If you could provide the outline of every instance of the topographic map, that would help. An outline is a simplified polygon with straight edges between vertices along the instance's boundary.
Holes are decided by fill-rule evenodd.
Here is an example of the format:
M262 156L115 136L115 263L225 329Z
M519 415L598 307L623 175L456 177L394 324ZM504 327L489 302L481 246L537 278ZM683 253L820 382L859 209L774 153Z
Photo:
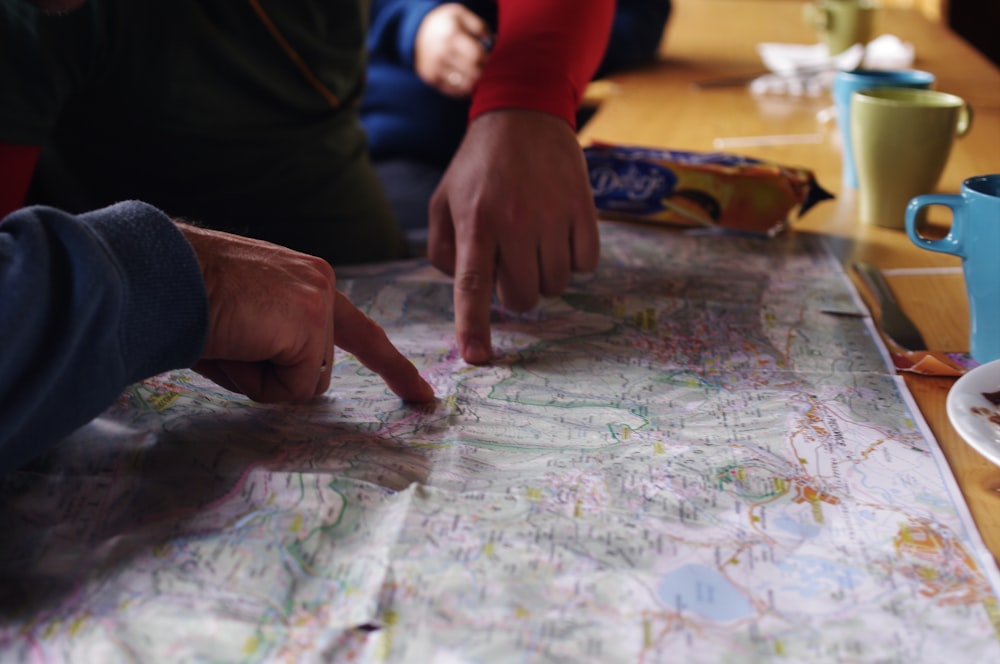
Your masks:
M389 662L393 663L538 662L1000 662L994 564L975 530L941 454L912 409L845 276L819 238L794 233L768 240L606 223L601 268L576 280L568 294L519 317L495 310L495 363L477 368L463 363L454 348L450 285L422 263L392 264L341 278L340 286L377 321L433 384L440 399L428 406L405 406L353 358L339 355L330 392L318 403L293 407L255 405L185 370L162 375L129 388L108 411L33 464L0 480L0 660L35 662Z

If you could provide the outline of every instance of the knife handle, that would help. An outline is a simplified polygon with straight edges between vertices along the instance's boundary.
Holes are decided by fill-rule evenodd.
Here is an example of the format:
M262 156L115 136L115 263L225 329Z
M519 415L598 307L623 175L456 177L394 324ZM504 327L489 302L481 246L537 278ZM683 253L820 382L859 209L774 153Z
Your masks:
M870 291L874 294L881 305L889 301L893 301L894 297L885 280L880 271L871 264L866 262L855 262L854 267L865 282Z

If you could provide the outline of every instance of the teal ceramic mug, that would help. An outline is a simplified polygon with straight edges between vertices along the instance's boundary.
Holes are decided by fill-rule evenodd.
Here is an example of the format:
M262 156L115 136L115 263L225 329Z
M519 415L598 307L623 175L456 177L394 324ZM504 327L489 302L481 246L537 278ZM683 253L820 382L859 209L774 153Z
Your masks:
M928 194L915 197L908 205L905 217L907 234L915 244L925 249L959 256L962 261L970 312L970 353L977 362L986 363L1000 358L1000 173L969 178L963 182L960 194ZM923 207L942 204L952 210L952 222L947 237L932 239L921 236L918 231L918 214Z

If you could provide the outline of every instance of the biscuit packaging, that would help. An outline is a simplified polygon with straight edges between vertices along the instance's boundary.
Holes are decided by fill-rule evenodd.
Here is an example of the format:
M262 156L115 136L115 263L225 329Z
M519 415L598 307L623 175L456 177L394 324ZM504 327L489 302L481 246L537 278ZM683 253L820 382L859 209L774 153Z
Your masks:
M819 186L811 170L784 166L735 154L687 152L613 144L595 143L585 148L584 152L596 206L603 217L646 221L686 226L716 227L735 231L774 236L787 226L792 215L801 216L816 203L834 197Z

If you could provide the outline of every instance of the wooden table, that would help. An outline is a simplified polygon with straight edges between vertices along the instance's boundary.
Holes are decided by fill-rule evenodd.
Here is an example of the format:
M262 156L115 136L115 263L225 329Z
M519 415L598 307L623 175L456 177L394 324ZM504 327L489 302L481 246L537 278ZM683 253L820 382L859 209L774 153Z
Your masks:
M959 266L958 258L919 249L910 242L904 232L862 225L857 218L856 192L841 186L840 138L834 122L822 123L816 115L832 105L829 95L814 97L751 94L746 86L698 88L696 82L761 71L762 64L755 48L759 42L816 43L816 37L801 20L803 2L780 0L674 0L674 13L666 31L659 64L608 80L609 94L580 135L584 142L595 140L710 152L715 138L784 134L822 134L821 143L731 149L745 155L812 169L823 186L837 195L836 200L818 205L794 225L793 232L826 234L846 267L856 260L867 260L882 268ZM937 89L963 96L976 110L972 131L956 143L937 190L954 194L967 176L1000 172L1000 71L958 36L914 10L882 9L876 34L891 33L915 45L916 67L936 73ZM1000 560L1000 470L964 443L951 426L945 411L946 395L955 379L906 375L906 382L947 457L985 541L996 559ZM968 349L968 307L961 274L890 277L890 285L933 349L962 351Z

